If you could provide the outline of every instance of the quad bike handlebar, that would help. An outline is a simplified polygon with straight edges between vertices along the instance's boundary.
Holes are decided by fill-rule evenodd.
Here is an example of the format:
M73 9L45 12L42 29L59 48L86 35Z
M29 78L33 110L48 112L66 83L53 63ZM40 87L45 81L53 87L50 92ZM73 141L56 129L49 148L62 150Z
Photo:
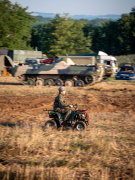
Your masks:
M75 108L75 110L78 110L78 105L77 104L73 105L72 103L73 108ZM47 111L49 115L49 111L50 112L54 110L47 110L47 108L44 108L43 111Z
M78 105L76 104L72 106L74 107L72 108L76 108L74 109L78 110Z
M49 115L49 113L53 110L47 110L47 108L44 108L43 111L47 111Z

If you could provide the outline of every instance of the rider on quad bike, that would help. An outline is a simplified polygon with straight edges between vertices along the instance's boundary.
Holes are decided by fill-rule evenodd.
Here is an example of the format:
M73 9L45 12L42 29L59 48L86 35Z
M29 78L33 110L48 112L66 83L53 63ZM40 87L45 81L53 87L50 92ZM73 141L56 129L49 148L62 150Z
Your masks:
M63 124L69 119L69 118L72 112L72 110L66 107L68 107L72 108L73 107L72 103L71 103L67 101L66 100L64 96L66 92L66 88L64 86L60 86L58 90L59 90L59 94L56 96L53 106L54 111L57 112L62 113L66 113L66 114L62 122L60 123Z
M57 129L61 127L65 129L69 129L70 128L75 129L78 131L83 131L89 124L89 117L88 110L86 109L78 109L78 105L77 104L73 105L71 103L67 102L64 96L66 91L66 90L63 86L59 88L59 93L57 97L55 99L53 107L53 110L48 110L45 108L44 107L43 111L48 111L49 117L50 118L49 120L45 122L45 128L48 129ZM75 110L68 109L67 107L73 107Z

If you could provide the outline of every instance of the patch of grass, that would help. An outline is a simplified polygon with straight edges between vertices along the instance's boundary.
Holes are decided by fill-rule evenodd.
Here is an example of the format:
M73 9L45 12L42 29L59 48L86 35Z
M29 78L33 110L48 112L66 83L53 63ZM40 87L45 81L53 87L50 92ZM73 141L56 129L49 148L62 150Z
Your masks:
M117 79L114 77L110 77L108 78L107 78L103 81L115 81Z
M69 148L71 150L78 150L78 149L86 151L90 148L90 145L88 144L83 143L83 141L74 142L74 141L70 143Z

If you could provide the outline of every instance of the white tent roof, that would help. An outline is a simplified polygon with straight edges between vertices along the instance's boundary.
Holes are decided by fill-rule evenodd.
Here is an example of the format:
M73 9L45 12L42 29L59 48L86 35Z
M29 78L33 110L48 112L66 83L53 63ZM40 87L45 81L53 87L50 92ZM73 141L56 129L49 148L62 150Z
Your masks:
M57 60L56 59L56 64L57 62L60 63L60 62L68 65L75 65L75 64L72 60L71 58L63 57L65 58L61 58Z
M70 65L75 65L75 63L70 59L72 58L67 58L67 64Z

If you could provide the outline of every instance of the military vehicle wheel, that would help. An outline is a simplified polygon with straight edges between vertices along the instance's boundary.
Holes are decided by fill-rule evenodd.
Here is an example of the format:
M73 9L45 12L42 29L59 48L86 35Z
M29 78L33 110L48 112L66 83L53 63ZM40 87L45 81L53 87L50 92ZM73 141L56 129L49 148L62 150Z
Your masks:
M42 79L37 79L36 82L36 86L44 86L44 80Z
M74 128L78 131L83 131L86 127L85 123L81 121L79 121L75 123Z
M61 79L57 79L55 82L55 86L63 86L63 81Z
M35 86L35 80L31 78L27 80L27 85Z
M57 125L55 121L53 120L48 120L45 124L45 129L49 129L47 130L51 129L49 130L56 129L57 129Z
M93 76L89 75L91 76L86 76L85 78L85 82L88 84L90 84L94 81Z
M65 86L72 87L73 85L73 81L71 80L66 80L65 82Z
M84 87L84 82L82 80L78 80L75 82L75 86L80 87Z
M45 81L45 85L52 86L54 85L54 83L53 79L48 79Z

